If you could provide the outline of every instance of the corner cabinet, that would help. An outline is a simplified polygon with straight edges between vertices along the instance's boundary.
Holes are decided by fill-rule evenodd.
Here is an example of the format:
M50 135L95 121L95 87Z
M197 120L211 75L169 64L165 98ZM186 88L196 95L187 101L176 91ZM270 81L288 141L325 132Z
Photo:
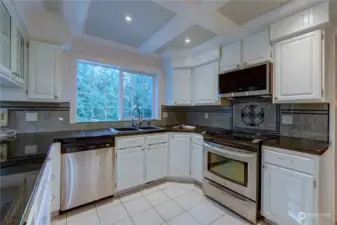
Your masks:
M34 41L29 41L29 67L28 98L33 99L46 100L59 101L61 100L60 91L60 80L62 72L61 57L61 50L60 46L52 44L42 42Z
M307 102L318 102L324 100L324 77L322 65L323 58L322 47L324 40L323 30L317 30L312 32L311 32L288 39L275 43L274 48L275 55L274 64L274 92L273 103L279 103L294 102L298 103Z
M169 176L174 177L189 177L190 175L190 153L191 139L192 139L190 134L171 133L169 139Z
M192 88L192 70L190 69L174 69L172 75L172 88L173 104L176 105L191 105L192 103L192 92L191 94Z
M198 105L205 104L216 104L218 101L217 94L218 96L218 82L219 62L217 61L212 63L198 67L196 67L193 74L194 82L194 89L193 87L194 96L193 103Z

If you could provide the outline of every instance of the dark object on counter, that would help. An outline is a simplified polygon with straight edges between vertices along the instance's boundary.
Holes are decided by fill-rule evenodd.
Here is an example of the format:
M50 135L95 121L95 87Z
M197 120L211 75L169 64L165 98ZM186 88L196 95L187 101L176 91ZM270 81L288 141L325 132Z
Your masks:
M280 136L281 137L275 138L277 139L268 140L263 142L263 145L268 146L274 147L281 148L288 150L296 151L315 155L322 155L328 150L329 144L328 142L309 139L300 138L296 138Z

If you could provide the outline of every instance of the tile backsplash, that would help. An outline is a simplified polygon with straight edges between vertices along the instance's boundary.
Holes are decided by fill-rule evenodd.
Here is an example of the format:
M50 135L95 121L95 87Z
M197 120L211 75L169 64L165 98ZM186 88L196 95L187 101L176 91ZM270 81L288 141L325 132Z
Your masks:
M218 106L162 106L162 120L152 120L152 125L169 125L186 124L226 129L234 129L238 130L247 129L256 131L276 133L285 136L304 138L327 141L329 140L329 104L274 104L265 101L263 102L232 102L231 106L220 105ZM131 126L131 121L123 121L84 123L70 124L69 119L69 115L70 103L48 103L26 102L0 102L0 107L8 109L9 114L8 123L8 127L16 130L20 133L47 132L55 131L76 130L101 129L115 127L126 127ZM37 112L37 121L26 121L26 112Z

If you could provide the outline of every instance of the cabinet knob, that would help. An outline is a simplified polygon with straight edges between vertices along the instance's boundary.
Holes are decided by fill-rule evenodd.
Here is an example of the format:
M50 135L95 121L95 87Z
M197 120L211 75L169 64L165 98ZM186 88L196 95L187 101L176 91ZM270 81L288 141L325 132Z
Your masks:
M58 99L58 96L56 95L53 97L56 99Z
M274 99L275 100L277 100L279 98L275 96Z
M238 68L241 66L239 65L235 66Z
M245 62L244 61L244 65L247 65L249 63Z

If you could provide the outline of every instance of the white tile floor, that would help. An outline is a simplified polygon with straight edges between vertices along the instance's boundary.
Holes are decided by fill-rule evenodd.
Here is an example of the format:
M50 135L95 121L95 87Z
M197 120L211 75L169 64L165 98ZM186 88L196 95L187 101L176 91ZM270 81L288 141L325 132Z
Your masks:
M199 187L192 184L182 183L167 182L120 198L115 198L105 199L99 202L73 210L52 220L52 225L246 225L250 224L210 199L203 194Z

